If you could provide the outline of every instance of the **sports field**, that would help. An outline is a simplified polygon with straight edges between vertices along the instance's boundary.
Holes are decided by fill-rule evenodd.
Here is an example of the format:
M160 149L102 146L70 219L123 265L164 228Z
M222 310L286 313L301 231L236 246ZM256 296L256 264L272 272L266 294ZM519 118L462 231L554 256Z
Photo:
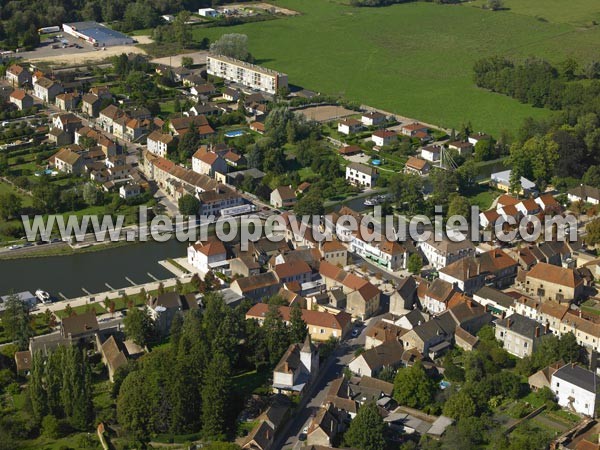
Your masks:
M574 0L578 8L571 8L571 1L557 0L506 0L507 4L519 4L519 9L493 12L481 9L474 3L453 6L419 2L376 8L356 8L327 0L278 0L276 4L300 11L302 15L269 21L222 28L196 28L195 38L200 39L206 36L212 40L224 33L240 32L249 35L250 50L259 64L288 73L290 83L325 93L342 95L349 99L418 119L448 127L459 127L463 122L471 121L476 130L497 133L502 129L515 130L526 116L540 117L549 113L521 104L507 97L477 89L472 80L473 61L485 56L498 54L517 57L539 56L555 61L571 56L584 60L600 59L600 26L582 27L581 23L591 23L591 17L600 14L600 0ZM537 9L544 10L548 2L546 21L535 17ZM568 20L548 21L560 17L559 9L569 12Z

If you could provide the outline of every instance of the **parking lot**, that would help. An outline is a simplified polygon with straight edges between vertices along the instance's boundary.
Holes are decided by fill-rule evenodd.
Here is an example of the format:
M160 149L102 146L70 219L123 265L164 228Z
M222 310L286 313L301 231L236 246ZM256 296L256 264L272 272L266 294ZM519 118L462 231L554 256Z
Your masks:
M46 62L57 64L74 64L83 63L89 61L102 59L123 53L144 53L143 50L133 45L114 46L102 48L96 47L82 39L77 38L63 32L54 34L50 37L45 37L38 48L32 51L17 53L14 55L29 61ZM140 43L146 43L150 39L144 36L137 38Z

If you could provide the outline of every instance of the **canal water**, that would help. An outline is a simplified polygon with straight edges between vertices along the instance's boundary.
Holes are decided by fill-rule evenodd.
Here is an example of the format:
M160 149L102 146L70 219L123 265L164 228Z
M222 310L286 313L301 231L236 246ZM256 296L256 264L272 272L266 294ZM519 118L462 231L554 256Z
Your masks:
M164 279L174 276L159 264L160 260L185 256L187 244L172 239L163 243L153 241L128 245L105 250L74 255L33 258L0 261L0 296L12 292L29 291L33 292L37 289L42 289L57 297L61 293L69 298L87 295L84 288L92 294L109 290L107 284L116 289L133 286L125 277L137 284L155 281L149 274L158 279Z

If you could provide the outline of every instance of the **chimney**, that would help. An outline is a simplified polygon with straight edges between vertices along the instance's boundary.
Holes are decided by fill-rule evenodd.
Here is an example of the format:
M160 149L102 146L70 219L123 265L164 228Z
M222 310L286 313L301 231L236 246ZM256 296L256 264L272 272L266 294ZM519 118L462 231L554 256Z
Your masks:
M540 328L541 327L537 326L535 328L535 336L536 338L540 337Z
M512 320L509 318L507 318L507 328L510 328L512 324Z
M506 315L506 311L502 311L501 315L501 319L505 319Z
M582 318L582 310L580 309L578 313L579 317Z
M545 327L545 333L547 334L549 331L549 324L550 323L546 322Z

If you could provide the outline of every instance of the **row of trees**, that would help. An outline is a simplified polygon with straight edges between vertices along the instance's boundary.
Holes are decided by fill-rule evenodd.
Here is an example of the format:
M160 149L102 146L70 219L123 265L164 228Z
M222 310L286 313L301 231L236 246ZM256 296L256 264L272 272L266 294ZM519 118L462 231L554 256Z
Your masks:
M133 433L138 441L145 442L155 433L188 433L201 431L205 438L219 440L230 436L234 429L235 419L243 400L231 384L232 374L250 368L266 369L277 363L291 342L298 342L306 336L307 330L299 308L293 309L289 327L284 323L277 306L281 302L274 297L262 327L254 320L244 320L248 305L244 304L235 309L227 307L219 294L209 293L204 298L205 310L190 310L183 316L176 316L172 322L169 348L157 348L140 361L138 365L132 364L115 374L115 394L117 398L117 417L120 424L127 430ZM132 329L126 323L126 332Z
M29 396L35 418L40 421L49 414L57 418L66 418L72 427L79 430L86 430L91 426L94 415L92 400L92 390L91 367L85 351L77 346L59 346L45 358L40 351L33 354L31 377L29 385Z

